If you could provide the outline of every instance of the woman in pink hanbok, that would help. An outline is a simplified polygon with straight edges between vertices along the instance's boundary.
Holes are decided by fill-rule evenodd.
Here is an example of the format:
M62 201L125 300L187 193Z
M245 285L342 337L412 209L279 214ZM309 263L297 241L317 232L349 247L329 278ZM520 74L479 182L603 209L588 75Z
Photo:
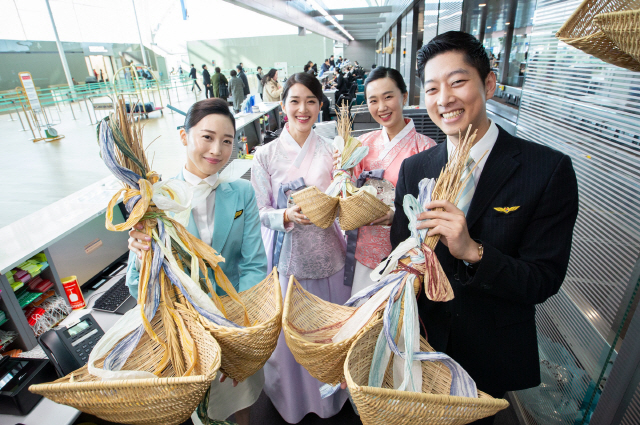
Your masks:
M345 285L350 286L352 295L374 283L370 277L371 272L381 261L391 253L390 228L394 215L393 206L396 185L401 164L404 159L437 145L432 139L416 132L413 121L403 117L403 107L407 101L408 95L406 85L401 74L397 70L390 68L378 67L372 70L365 81L365 93L368 109L374 119L381 125L382 129L370 132L358 137L363 146L369 146L369 153L354 169L354 176L359 179L358 184L372 185L377 188L378 198L389 205L392 209L387 215L357 230L347 233L348 248L345 272Z
M298 73L293 75L286 81L283 92L283 107L288 119L280 137L258 150L255 154L251 180L256 193L269 269L277 265L283 296L286 292L290 275L294 275L306 290L332 303L343 304L349 299L352 289L344 285L345 242L337 224L323 230L312 224L300 211L300 206L291 206L289 199L291 192L310 186L315 186L321 191L325 191L331 182L333 143L317 135L312 128L319 114L323 93L321 83L310 74ZM311 377L309 373L296 362L281 334L275 351L265 366L265 391L283 418L290 423L299 423L307 413L313 412L323 418L331 417L340 411L348 397L346 391L341 390L328 398L322 399L319 391L323 383Z

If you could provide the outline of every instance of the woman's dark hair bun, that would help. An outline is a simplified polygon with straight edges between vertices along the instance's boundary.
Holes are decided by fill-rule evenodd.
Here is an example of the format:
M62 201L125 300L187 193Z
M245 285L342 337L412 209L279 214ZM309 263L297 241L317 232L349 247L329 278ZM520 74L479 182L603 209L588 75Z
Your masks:
M204 118L209 115L216 114L222 115L229 118L234 128L234 135L235 133L235 120L234 116L230 110L227 101L220 98L209 98L197 102L192 105L186 113L184 128L187 133Z
M376 67L371 70L366 79L364 83L365 98L366 96L366 89L368 84L376 80L384 78L389 78L393 80L401 92L402 94L407 93L407 89L406 84L401 74L398 70L392 68L384 67Z

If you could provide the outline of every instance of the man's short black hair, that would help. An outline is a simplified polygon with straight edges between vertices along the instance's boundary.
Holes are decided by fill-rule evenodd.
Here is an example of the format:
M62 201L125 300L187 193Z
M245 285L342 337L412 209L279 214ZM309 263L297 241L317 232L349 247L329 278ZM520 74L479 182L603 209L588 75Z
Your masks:
M194 67L194 64L191 64L192 67Z
M417 66L420 79L424 84L424 70L428 61L440 54L451 51L460 52L464 54L466 62L477 70L483 84L490 71L490 61L484 47L481 42L472 35L461 31L449 31L435 37L419 50L417 56Z
M242 70L242 66L240 64L236 66L236 69L241 71Z
M202 68L205 69L207 65L205 63L204 65L203 63Z

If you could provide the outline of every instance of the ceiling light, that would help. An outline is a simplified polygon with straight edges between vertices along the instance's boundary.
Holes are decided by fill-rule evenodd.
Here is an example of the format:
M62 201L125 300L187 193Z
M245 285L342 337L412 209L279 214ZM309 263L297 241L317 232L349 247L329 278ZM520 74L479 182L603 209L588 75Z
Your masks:
M411 32L406 32L407 35L411 35L413 33Z
M309 2L313 9L320 13L322 15L337 28L351 40L355 40L353 36L341 25L337 22L335 18L328 14L326 10L318 4L316 0L306 0Z
M401 38L406 38L406 35L401 35Z
M510 23L511 22L506 22L505 25L509 25Z
M487 26L487 29L491 29L491 26Z
M479 4L479 7L484 7L487 5L485 4Z

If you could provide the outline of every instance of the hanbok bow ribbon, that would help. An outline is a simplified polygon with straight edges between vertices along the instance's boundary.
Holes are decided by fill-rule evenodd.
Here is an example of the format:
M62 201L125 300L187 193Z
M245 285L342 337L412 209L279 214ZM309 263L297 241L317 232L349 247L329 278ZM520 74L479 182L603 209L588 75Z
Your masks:
M383 179L385 170L383 169L373 169L375 170L365 171L361 172L357 180L357 187L360 188L364 185L368 178L369 179L376 179L381 180Z
M358 229L354 229L346 232L347 240L347 246L345 263L344 284L346 286L352 287L356 263L355 256L358 233ZM357 181L357 188L361 188L368 179L376 179L380 180L383 179L385 169L376 169L374 170L364 171L359 174Z
M298 190L306 187L304 179L302 177L286 183L281 183L278 194L277 203L277 209L286 209L288 202L288 198L286 192L294 190ZM272 263L276 267L278 264L280 255L284 238L285 232L281 232L279 231L274 242L274 251Z

